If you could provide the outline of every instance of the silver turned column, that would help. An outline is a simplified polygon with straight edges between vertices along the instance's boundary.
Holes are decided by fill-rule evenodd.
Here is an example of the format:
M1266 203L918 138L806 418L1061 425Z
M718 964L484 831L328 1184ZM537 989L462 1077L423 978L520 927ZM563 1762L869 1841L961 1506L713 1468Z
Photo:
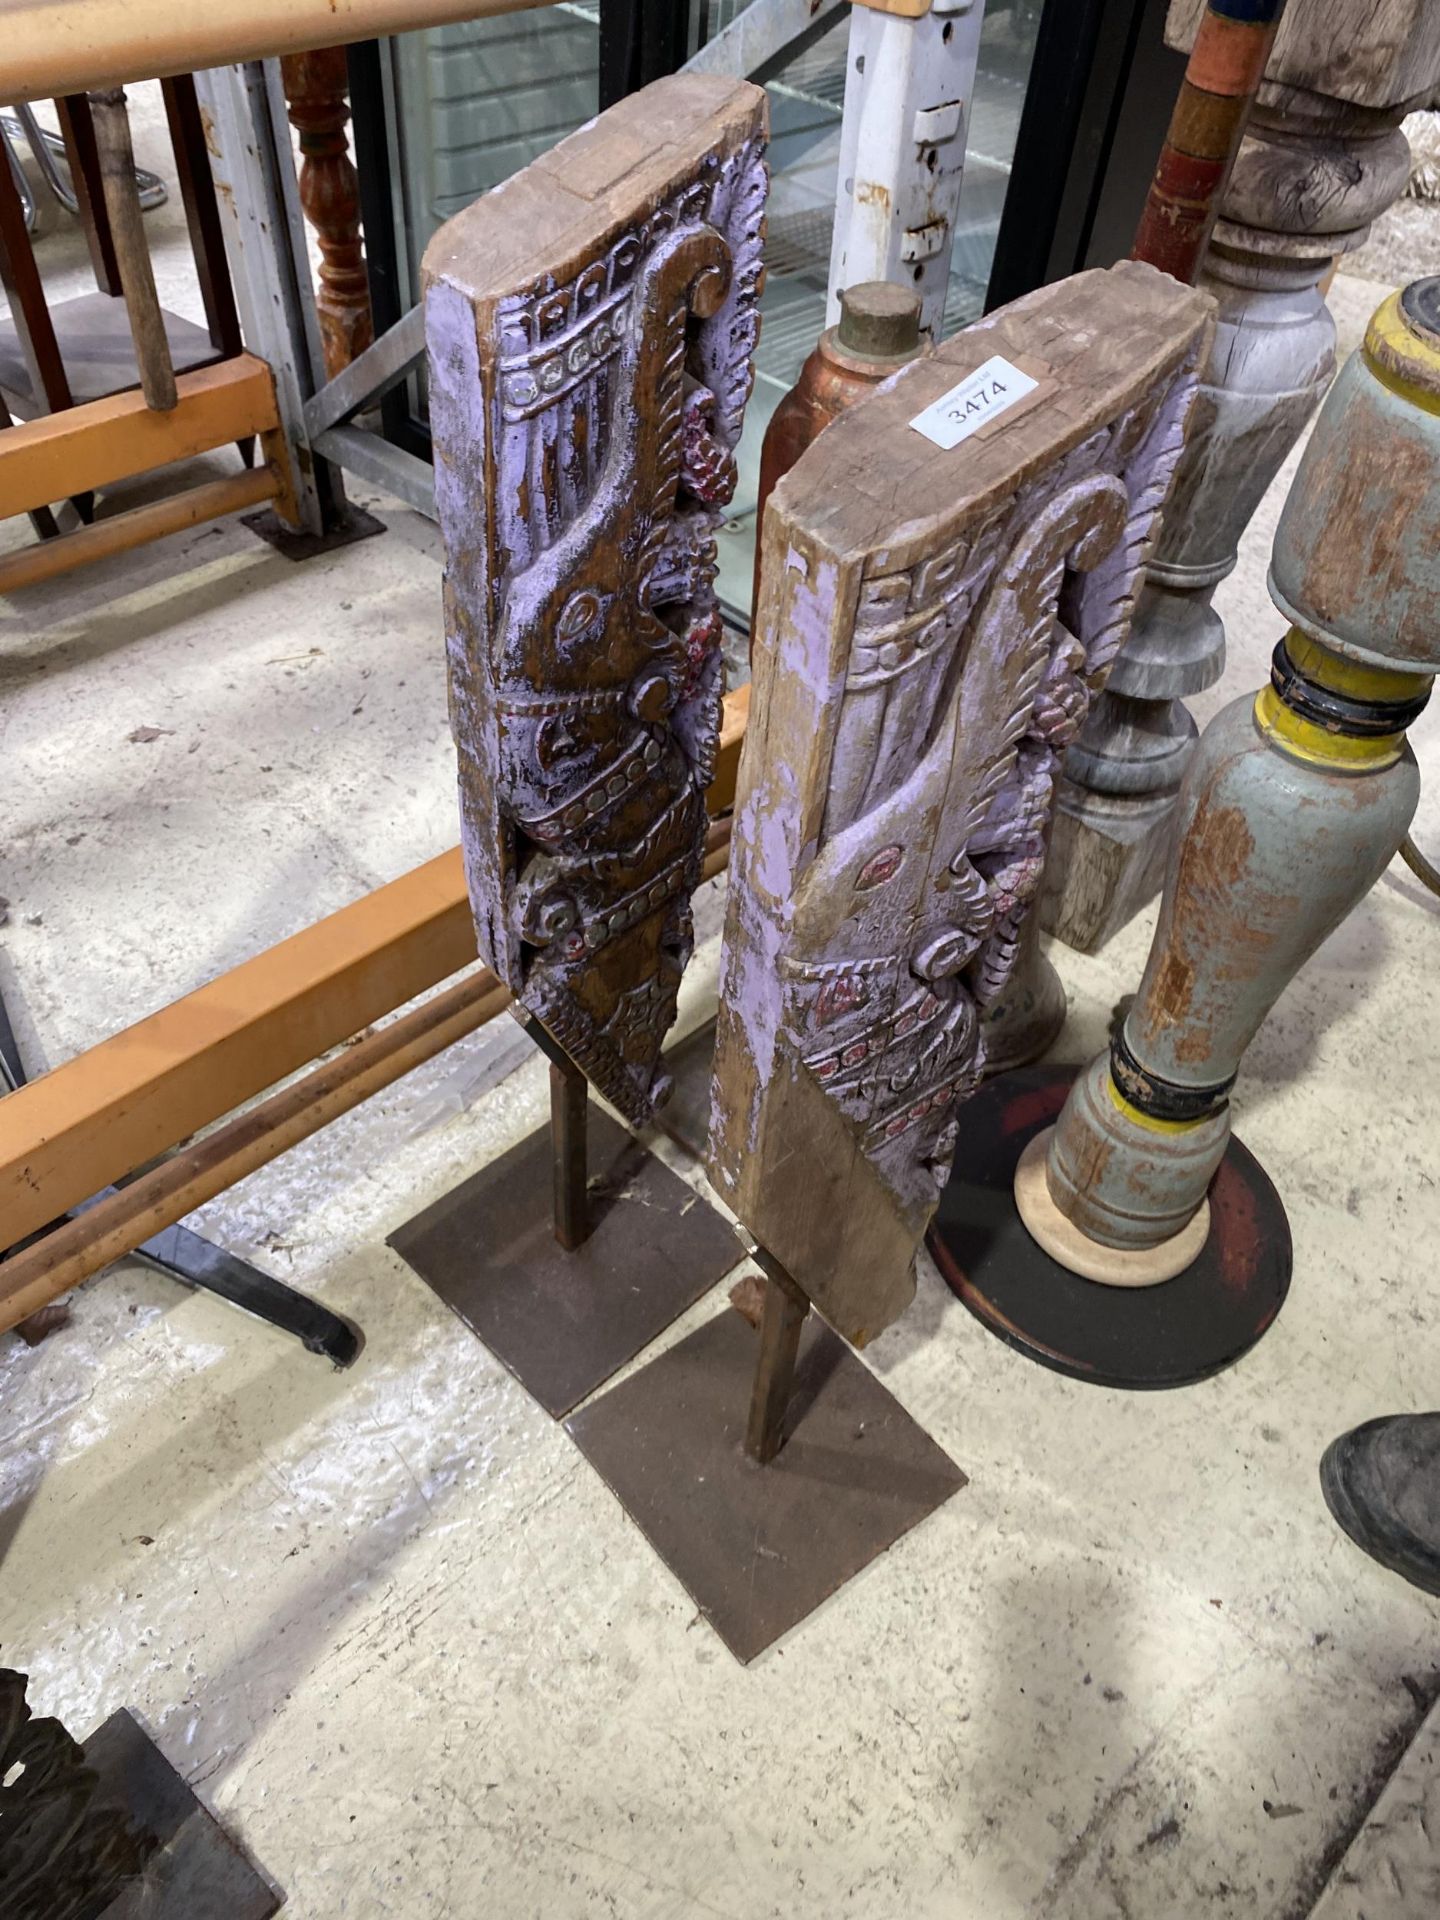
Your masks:
M1340 256L1364 242L1373 219L1404 191L1410 154L1399 124L1408 100L1440 83L1440 47L1417 0L1377 11L1370 0L1290 0L1226 193L1199 281L1220 303L1217 331L1188 442L1129 640L1066 763L1041 909L1044 928L1081 951L1094 951L1159 890L1173 833L1179 787L1195 748L1196 728L1182 700L1214 684L1224 665L1224 628L1212 603L1216 587L1232 571L1245 527L1317 405L1334 372L1335 328L1321 289ZM1172 44L1188 44L1200 8L1190 0L1175 0L1168 25Z

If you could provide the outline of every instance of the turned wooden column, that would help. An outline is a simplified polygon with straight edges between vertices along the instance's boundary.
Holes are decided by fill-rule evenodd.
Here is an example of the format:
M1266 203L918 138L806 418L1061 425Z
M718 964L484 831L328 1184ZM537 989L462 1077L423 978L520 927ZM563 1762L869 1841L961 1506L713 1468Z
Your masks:
M1262 77L1284 0L1204 0L1203 12L1137 230L1132 256L1187 284L1195 283L1231 168ZM1028 925L1008 991L985 1013L987 1073L1002 1074L1033 1062L1046 1053L1063 1028L1067 1004L1061 977L1039 946L1041 919L1035 914ZM1073 851L1063 843L1051 865L1071 863Z
M1280 521L1272 553L1271 595L1290 628L1275 650L1270 685L1231 704L1207 727L1184 780L1159 922L1139 993L1111 1047L1079 1078L1052 1134L1032 1141L1017 1177L1016 1200L1029 1231L1062 1265L1093 1279L1140 1286L1172 1277L1195 1255L1195 1220L1230 1139L1229 1093L1250 1041L1295 973L1370 889L1400 847L1419 797L1419 775L1405 730L1427 703L1440 651L1440 277L1418 282L1385 302L1328 396Z
M300 138L299 190L303 212L317 233L321 254L317 302L327 373L332 378L372 343L374 332L359 213L357 176L348 152L347 131L350 116L346 54L342 46L282 56L281 70L289 117Z
M1217 331L1188 442L1128 641L1067 760L1041 910L1044 927L1080 950L1093 951L1154 895L1164 873L1181 781L1195 749L1196 728L1181 700L1215 683L1224 665L1224 628L1212 604L1215 588L1235 566L1240 539L1266 490L1318 404L1334 372L1335 327L1319 289L1340 256L1364 242L1372 221L1404 191L1410 154L1399 124L1408 103L1440 82L1440 39L1421 0L1289 0L1198 280L1220 303ZM1173 0L1167 33L1173 45L1190 44L1202 0Z

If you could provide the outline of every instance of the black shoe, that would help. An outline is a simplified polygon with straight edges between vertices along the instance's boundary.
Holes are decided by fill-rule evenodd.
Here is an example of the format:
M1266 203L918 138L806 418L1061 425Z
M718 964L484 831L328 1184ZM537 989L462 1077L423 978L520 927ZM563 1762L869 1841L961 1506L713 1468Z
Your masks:
M1321 1459L1320 1480L1326 1502L1339 1525L1372 1558L1430 1594L1440 1596L1440 1412L1383 1417L1367 1422L1333 1441Z

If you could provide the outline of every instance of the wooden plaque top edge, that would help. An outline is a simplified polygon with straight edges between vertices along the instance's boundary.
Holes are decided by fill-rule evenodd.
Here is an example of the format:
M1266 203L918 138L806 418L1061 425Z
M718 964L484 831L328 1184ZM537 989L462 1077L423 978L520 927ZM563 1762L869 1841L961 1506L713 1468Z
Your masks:
M1127 261L1042 288L998 310L909 365L837 419L776 485L766 517L766 543L799 535L845 565L904 566L993 501L1021 486L1031 471L1090 434L1182 363L1209 328L1215 308L1211 297L1143 263ZM1033 371L1045 367L1047 387L1038 403L949 450L939 448L909 425L913 418L997 353ZM913 497L913 514L903 513L906 491Z
M657 204L694 173L707 151L733 151L755 134L768 132L768 103L763 89L749 82L716 75L680 73L657 81L602 113L445 223L427 244L421 265L424 286L443 280L461 289L477 305L533 289L549 273L564 272L567 256L608 242L632 222L637 207Z

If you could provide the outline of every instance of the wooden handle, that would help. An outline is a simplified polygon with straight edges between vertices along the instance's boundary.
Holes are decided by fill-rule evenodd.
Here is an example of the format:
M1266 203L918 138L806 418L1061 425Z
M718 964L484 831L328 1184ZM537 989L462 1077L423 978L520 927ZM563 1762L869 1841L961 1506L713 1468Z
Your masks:
M124 90L116 87L89 94L103 190L138 365L141 388L148 406L157 411L171 411L177 404L176 380L144 229Z

